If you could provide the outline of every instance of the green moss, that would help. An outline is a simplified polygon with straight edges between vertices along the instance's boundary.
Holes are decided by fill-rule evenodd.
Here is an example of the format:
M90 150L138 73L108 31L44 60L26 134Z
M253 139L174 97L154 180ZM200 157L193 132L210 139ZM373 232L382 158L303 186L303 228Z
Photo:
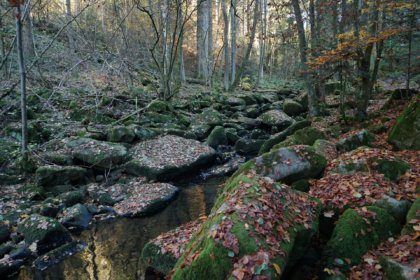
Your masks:
M384 176L390 180L395 181L399 179L401 175L405 174L410 168L409 164L403 161L397 160L393 160L379 159L375 161L375 163L374 168L379 172L383 174L384 174Z
M377 245L383 240L398 233L399 229L399 226L392 216L382 209L371 205L367 210L375 213L375 219L368 224L360 214L355 209L348 209L341 215L334 229L332 236L327 245L325 252L327 258L329 259L329 263L333 264L336 257L342 260L346 258L350 259L352 265L359 263L362 255Z
M417 198L413 203L408 212L406 218L406 224L403 229L402 232L403 235L407 234L411 234L415 233L415 231L413 227L414 225L410 223L411 220L416 219L420 220L420 216L417 214L420 213L420 198Z
M300 129L295 132L290 136L289 136L282 142L276 145L272 148L273 150L278 149L282 147L286 147L296 145L313 145L316 140L321 139L325 139L326 137L324 133L312 127L307 127Z
M122 142L131 143L134 139L136 135L135 136L134 130L124 126L117 126L119 127L114 127L109 130L107 134L107 140L111 142Z
M228 143L227 137L224 128L220 126L216 126L212 131L208 137L205 143L211 147L216 148L220 145L227 145Z
M171 271L175 264L177 260L174 256L168 253L162 254L161 249L153 243L149 241L145 246L142 251L142 255L141 257L144 262L149 266L153 267L155 269L159 272L165 275Z
M401 149L420 150L420 102L416 101L407 106L407 107L397 119L396 123L390 132L388 138L388 142L392 144L395 148Z
M290 116L296 116L304 112L305 110L303 106L299 103L295 101L290 99L286 99L283 104L283 111Z
M86 177L87 171L83 168L75 166L41 166L36 171L36 175L37 181L40 185L48 187L52 187L57 185L74 184L76 185L84 182Z
M291 186L294 189L303 192L309 192L310 186L309 181L306 179L301 179L303 180L299 180L293 183Z

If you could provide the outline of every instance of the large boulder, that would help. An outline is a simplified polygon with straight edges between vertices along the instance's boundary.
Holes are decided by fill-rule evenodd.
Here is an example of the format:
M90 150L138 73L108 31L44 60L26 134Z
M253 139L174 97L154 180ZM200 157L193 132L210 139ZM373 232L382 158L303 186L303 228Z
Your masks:
M299 145L298 146L294 146L283 148L266 153L248 162L241 166L237 173L249 172L249 170L253 170L258 174L269 177L276 181L281 181L290 184L297 180L317 177L322 173L327 163L325 158L317 153L315 151L311 146Z
M75 185L83 183L85 181L87 172L86 169L80 167L74 166L59 166L51 165L49 166L45 166L39 167L36 171L36 178L38 183L43 186L48 187L54 187L54 186L70 184Z
M191 125L206 125L213 126L222 125L225 117L223 114L216 110L212 108L208 108L203 111L203 112L199 114L194 116L191 121Z
M335 159L338 155L337 151L336 146L335 144L327 140L323 139L319 139L315 141L312 146L316 151L318 153L325 157L328 161Z
M172 185L165 183L157 183L145 184L135 179L124 184L125 192L125 198L113 206L118 215L126 217L139 217L153 214L165 207L175 196L178 192L178 188Z
M372 143L375 138L373 134L371 134L368 130L364 129L339 140L336 145L338 151L343 152L345 152L350 151L362 146L371 146Z
M210 165L214 161L216 153L214 149L195 140L170 135L142 142L133 147L131 151L132 156L132 160L128 162L125 166L127 172L134 175L141 175L153 180L157 180L166 181L193 172Z
M118 126L112 128L108 130L107 135L107 140L111 142L121 142L130 143L135 139L136 135L134 131L134 129L128 127L122 126Z
M66 144L66 148L67 148L74 159L81 161L87 164L92 167L102 169L107 169L114 168L128 160L128 152L126 148L121 144L113 143L102 141L95 140L87 138L78 138L74 139L69 139Z
M402 230L402 234L414 234L419 231L420 225L420 198L417 198L413 203L408 212L406 216L406 224Z
M268 127L273 127L279 129L284 129L289 126L293 123L293 119L290 117L284 112L280 110L270 110L260 115L258 118L262 123L264 125Z
M298 121L294 123L284 130L271 136L268 140L266 140L260 149L259 154L260 155L264 153L269 152L273 146L283 141L287 138L287 136L291 135L296 131L311 125L311 122L307 120L301 120L303 121Z
M402 113L398 118L394 126L388 136L388 142L392 144L396 148L403 150L403 149L416 150L420 150L420 103L417 101L410 104Z
M292 266L303 253L317 230L319 208L318 203L305 194L295 191L284 185L275 183L269 178L250 173L234 177L226 184L215 204L209 217L195 234L191 238L186 248L188 248L177 262L171 279L227 279L232 276L241 279L251 279L258 276L269 279L280 278L286 267Z
M90 213L85 205L79 203L75 205L64 210L62 214L62 218L60 220L61 223L67 228L71 230L79 231L87 229L92 218L92 214Z
M206 144L211 147L216 149L219 145L227 145L228 143L228 141L225 130L224 128L220 126L216 126L212 131L208 137L206 141Z
M346 265L345 259L349 259L352 265L359 263L364 253L378 245L382 241L398 233L400 229L399 224L394 220L392 216L382 209L374 206L364 207L365 208L350 209L346 210L340 217L335 227L331 238L328 242L324 253L328 263L331 265Z
M24 221L18 227L18 232L23 234L25 243L28 245L32 245L32 243L36 243L37 252L40 254L47 252L64 244L71 241L71 237L69 231L62 225L56 220L51 218L42 216L37 214L32 214Z
M253 156L257 155L261 147L264 142L264 140L252 139L240 138L235 144L234 148L237 153L241 155L249 156Z
M305 110L305 108L299 103L291 99L286 99L283 104L283 110L287 115L292 116L296 116L304 112Z

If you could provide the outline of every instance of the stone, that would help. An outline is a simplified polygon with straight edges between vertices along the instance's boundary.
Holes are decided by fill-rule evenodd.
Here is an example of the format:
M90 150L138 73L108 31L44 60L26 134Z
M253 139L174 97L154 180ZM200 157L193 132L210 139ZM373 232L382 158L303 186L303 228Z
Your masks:
M253 156L257 155L260 149L264 142L264 140L252 139L240 138L235 144L234 148L237 153L241 155L249 156Z
M274 127L278 129L284 129L291 125L294 121L294 120L281 110L270 110L260 115L258 118L263 124L264 125L270 127Z
M18 225L18 232L23 234L25 243L30 246L35 241L37 245L37 253L42 254L58 247L66 243L71 241L71 237L69 231L56 220L51 218L42 216L37 214L31 214L28 218Z
M118 126L112 128L108 130L107 135L107 140L110 142L118 142L131 143L135 139L136 135L133 129L123 126Z
M74 139L69 139L66 144L66 147L69 151L73 158L83 162L94 168L103 169L110 169L115 168L125 162L129 159L129 155L126 147L120 144L107 142L105 141L100 141L87 138L78 138Z
M371 146L372 142L375 138L373 134L371 134L368 130L364 129L354 134L342 139L340 139L336 145L337 150L340 152L347 152L355 149L362 146Z
M88 210L85 205L79 203L75 205L65 209L62 213L62 217L60 220L61 224L63 225L70 230L80 231L85 230L89 227L89 224L92 218L91 214Z
M318 139L313 143L312 147L316 150L315 151L323 156L329 161L333 160L333 159L337 158L338 154L335 144L327 140L323 139Z
M283 141L278 144L277 144L271 149L278 149L282 147L286 147L296 145L313 145L316 140L321 139L325 139L326 137L324 133L312 127L306 127L296 131L291 135L289 136Z
M62 166L51 165L39 167L36 171L36 179L39 184L46 187L52 187L60 185L64 185L68 184L75 185L81 184L85 182L87 173L86 169L80 167L74 166Z
M407 107L401 114L397 119L396 124L392 128L388 136L388 142L398 149L403 150L420 150L420 101L416 101L407 106Z
M6 241L10 238L10 232L9 225L2 221L0 221L0 244Z
M216 110L212 108L209 108L204 110L201 114L196 115L192 118L191 123L193 125L206 125L213 126L222 125L225 118L223 114Z
M83 251L87 246L83 241L73 241L63 245L39 257L34 260L33 264L38 271L42 271L48 268L58 264L62 261L70 257L71 256Z
M406 216L410 208L411 204L406 200L398 200L394 198L385 195L382 199L375 201L374 206L376 206L385 210L394 217L395 220L400 224L404 224L406 219Z
M125 165L125 169L129 174L145 176L151 180L167 181L186 174L190 174L212 164L216 157L216 153L214 149L195 140L189 139L171 135L167 135L153 140L143 141L131 148L132 160Z
M208 137L206 141L206 144L211 147L215 149L220 145L227 145L228 143L228 141L225 130L224 128L220 126L216 126L212 131Z
M417 232L418 232L418 228L420 219L420 198L416 198L416 199L411 206L406 216L406 223L404 227L403 228L402 233L403 235L408 234L413 234Z
M155 130L148 128L138 126L134 126L133 129L137 140L142 141L149 140L154 138L158 136L158 134Z
M291 99L285 99L283 105L283 110L287 115L291 116L295 116L299 115L305 111L304 107L299 103Z
M145 184L134 179L125 184L126 194L124 199L114 205L114 209L118 215L125 217L140 217L154 214L164 208L169 202L173 200L178 192L178 188L170 184L164 183L157 183Z

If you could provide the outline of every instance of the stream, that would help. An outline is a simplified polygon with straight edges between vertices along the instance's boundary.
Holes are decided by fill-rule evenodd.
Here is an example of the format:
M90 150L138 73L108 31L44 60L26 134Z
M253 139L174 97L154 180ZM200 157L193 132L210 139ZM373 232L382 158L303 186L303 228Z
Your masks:
M184 223L198 218L203 215L209 214L215 200L219 186L224 183L227 177L219 177L203 180L195 179L173 184L181 188L176 199L169 204L164 210L152 216L143 218L118 218L93 223L89 229L83 232L75 238L85 241L88 246L85 250L66 259L58 264L41 271L28 266L22 268L18 279L28 280L33 279L49 279L84 280L145 279L146 269L139 260L143 246L151 239Z

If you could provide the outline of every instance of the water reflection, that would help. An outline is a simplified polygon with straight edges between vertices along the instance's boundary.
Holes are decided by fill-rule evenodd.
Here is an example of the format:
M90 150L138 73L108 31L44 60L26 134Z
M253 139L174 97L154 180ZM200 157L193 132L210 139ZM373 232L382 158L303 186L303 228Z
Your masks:
M57 265L40 272L30 268L23 269L20 274L19 279L39 279L52 280L60 279L83 280L105 280L144 279L145 267L140 263L139 256L144 245L149 240L184 223L209 213L216 196L218 186L224 182L225 178L211 178L205 182L197 184L187 183L179 183L182 187L177 199L161 212L151 217L130 219L124 218L97 223L89 230L82 233L79 237L88 243L88 248L84 251L69 258Z

